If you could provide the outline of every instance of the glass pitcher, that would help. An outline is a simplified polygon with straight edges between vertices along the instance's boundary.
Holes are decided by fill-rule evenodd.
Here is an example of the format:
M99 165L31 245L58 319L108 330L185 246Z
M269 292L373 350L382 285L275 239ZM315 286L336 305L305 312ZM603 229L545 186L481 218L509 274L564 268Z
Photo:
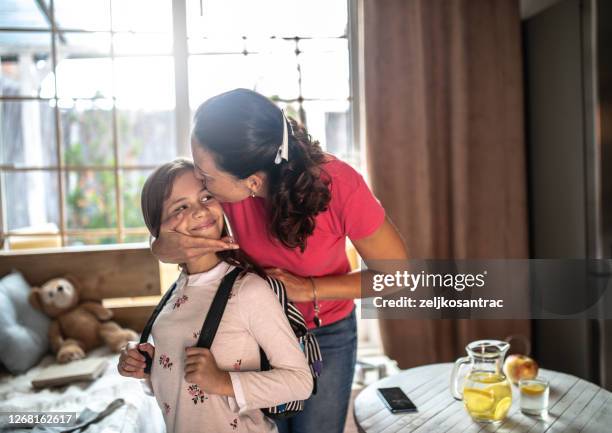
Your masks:
M506 353L510 346L507 342L495 340L481 340L470 343L466 347L467 357L459 358L455 363L451 377L451 393L456 400L463 400L467 411L474 420L479 422L496 423L502 421L506 417L512 402L512 392L510 383L503 372L503 363ZM459 373L466 364L469 371L462 382Z

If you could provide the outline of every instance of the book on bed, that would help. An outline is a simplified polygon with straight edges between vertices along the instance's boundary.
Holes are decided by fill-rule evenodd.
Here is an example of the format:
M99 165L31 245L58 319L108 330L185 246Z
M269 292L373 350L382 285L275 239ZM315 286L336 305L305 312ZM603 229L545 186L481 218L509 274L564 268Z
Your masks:
M108 363L107 359L99 357L92 357L70 362L66 364L54 364L46 367L32 379L32 387L39 388L63 385L78 381L92 381L101 375L104 371Z

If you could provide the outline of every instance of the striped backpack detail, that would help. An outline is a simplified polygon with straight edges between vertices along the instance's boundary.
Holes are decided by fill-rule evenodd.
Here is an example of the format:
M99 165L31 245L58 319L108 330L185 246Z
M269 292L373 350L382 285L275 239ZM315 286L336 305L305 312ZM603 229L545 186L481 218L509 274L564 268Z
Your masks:
M303 351L310 369L313 380L313 394L315 394L317 389L317 378L320 376L322 368L322 358L319 346L315 336L308 329L306 323L301 313L292 302L287 299L286 290L283 283L281 281L268 276L266 279L279 301L283 309L293 331ZM304 409L304 401L297 400L261 410L269 417L274 418L284 418L292 416ZM261 371L265 371L270 370L271 366L263 350L260 347L261 367Z

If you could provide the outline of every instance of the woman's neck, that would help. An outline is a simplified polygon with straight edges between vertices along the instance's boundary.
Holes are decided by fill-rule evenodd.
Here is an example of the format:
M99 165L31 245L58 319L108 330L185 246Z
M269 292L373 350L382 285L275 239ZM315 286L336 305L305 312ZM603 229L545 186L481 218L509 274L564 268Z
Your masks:
M211 253L203 256L198 257L186 263L187 274L195 274L205 272L210 270L216 266L221 260L215 253Z

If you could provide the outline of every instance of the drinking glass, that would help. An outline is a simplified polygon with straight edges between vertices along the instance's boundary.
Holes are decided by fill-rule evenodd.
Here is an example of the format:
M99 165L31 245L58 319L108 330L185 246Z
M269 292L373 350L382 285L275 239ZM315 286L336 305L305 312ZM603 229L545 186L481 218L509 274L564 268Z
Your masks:
M543 378L537 378L533 379L522 379L519 381L520 399L520 408L523 413L529 415L533 415L542 417L546 415L548 409L549 397L549 392L550 388L547 380Z

